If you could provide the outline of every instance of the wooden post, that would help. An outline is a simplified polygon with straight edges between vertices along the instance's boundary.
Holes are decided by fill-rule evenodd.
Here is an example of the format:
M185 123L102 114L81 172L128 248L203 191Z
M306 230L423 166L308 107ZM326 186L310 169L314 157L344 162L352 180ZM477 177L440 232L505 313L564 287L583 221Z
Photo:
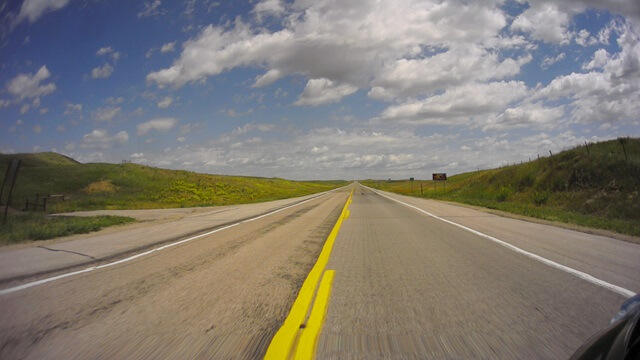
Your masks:
M5 207L5 210L3 220L3 224L6 223L7 214L9 206L11 205L12 193L22 161L19 159L17 160L13 160L10 164L7 171L11 171L13 173L8 177L12 177L7 200ZM3 186L4 188L4 183Z
M628 159L626 151L625 144L627 139L622 137L618 139L623 149L624 154L625 156L625 160L629 161L628 160Z
M5 184L10 174L11 162L10 162L6 172L5 175L4 179L2 183L2 187L0 189L0 205L2 202L2 197L4 190Z
M47 197L44 197L43 200L43 205L42 203L43 209L43 211L46 212Z
M423 186L422 181L420 185L421 193L421 197L423 197L424 196L423 191Z

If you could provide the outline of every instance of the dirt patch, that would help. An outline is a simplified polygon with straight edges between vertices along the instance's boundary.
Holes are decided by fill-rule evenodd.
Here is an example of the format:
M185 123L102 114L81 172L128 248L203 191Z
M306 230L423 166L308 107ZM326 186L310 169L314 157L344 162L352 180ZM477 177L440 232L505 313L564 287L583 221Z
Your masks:
M103 180L94 182L86 186L83 190L84 192L89 194L100 193L111 193L115 192L120 189L112 183L111 180Z

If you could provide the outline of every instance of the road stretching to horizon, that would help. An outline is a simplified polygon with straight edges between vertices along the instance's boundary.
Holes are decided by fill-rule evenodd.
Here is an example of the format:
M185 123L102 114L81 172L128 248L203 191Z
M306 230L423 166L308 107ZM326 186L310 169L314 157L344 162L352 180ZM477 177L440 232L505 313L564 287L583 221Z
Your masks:
M284 322L306 276L310 272L351 191L350 215L342 223L326 269L335 271L326 313L315 352L318 359L460 359L464 358L541 359L567 358L593 334L605 326L631 292L640 291L640 245L535 223L501 217L465 207L373 191L356 183L333 192L291 203L245 205L189 215L182 218L144 223L48 245L45 250L34 245L0 251L0 258L10 259L25 275L0 267L0 310L0 359L66 359L191 358L250 359L263 357L273 337ZM105 247L104 241L123 241L150 234L158 235L170 228L181 230L188 241L154 251L152 245L109 257L90 256L92 248ZM56 259L47 257L48 271L38 264L38 257L58 255L95 257L98 267L84 273L85 263L55 268ZM204 232L202 223L215 222L221 226ZM586 280L571 272L590 275L599 281ZM199 231L208 235L194 237Z

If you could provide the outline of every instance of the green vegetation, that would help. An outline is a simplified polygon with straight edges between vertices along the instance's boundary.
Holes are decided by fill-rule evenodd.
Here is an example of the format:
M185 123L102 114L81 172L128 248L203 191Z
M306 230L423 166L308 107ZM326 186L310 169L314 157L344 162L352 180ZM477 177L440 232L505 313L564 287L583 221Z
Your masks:
M414 181L412 194L410 181L362 181L364 185L401 194L420 196L420 187L422 183L424 197L459 202L552 221L556 221L609 230L640 237L640 138L625 138L577 147L554 155L522 164L461 174L449 177L445 188L440 182L435 190L433 181Z
M167 170L134 164L114 164L96 163L82 164L68 157L54 153L0 155L0 173L4 174L11 158L19 158L23 160L13 193L12 210L5 225L0 225L0 245L30 240L38 240L100 230L104 227L125 223L134 220L126 217L103 216L86 218L74 217L50 217L45 214L74 211L106 209L140 209L205 206L260 202L306 195L328 190L348 184L343 181L320 181L308 182L250 177L210 175L184 171ZM27 199L32 205L36 199L36 194L40 195L40 205L44 195L63 195L48 198L46 213L40 212L20 213L25 208Z
M6 224L0 226L0 245L5 245L32 240L43 240L57 237L83 233L87 233L99 230L105 227L122 224L134 221L134 219L128 217L110 216L82 217L45 216L42 212L38 213L32 213L12 214L8 216Z
M343 181L319 181L311 182L293 181L276 178L263 178L201 174L187 171L167 170L129 163L125 164L115 164L97 163L81 164L70 158L54 153L0 155L0 173L4 174L11 158L21 158L23 162L14 191L12 207L19 210L24 209L27 198L33 204L36 194L63 194L65 198L50 198L46 211L55 213L72 211L106 209L140 209L205 206L260 202L306 195L332 189L347 184Z

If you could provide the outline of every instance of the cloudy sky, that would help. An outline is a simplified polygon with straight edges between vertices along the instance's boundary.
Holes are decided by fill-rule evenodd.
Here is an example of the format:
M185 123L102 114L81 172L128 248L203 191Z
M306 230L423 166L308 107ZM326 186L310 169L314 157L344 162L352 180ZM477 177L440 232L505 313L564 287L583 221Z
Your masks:
M86 162L120 162L123 158L147 165L204 172L304 179L430 177L431 172L457 173L522 161L588 141L640 135L640 2L636 0L476 0L349 0L256 0L252 1L174 0L0 0L0 153L56 151Z

